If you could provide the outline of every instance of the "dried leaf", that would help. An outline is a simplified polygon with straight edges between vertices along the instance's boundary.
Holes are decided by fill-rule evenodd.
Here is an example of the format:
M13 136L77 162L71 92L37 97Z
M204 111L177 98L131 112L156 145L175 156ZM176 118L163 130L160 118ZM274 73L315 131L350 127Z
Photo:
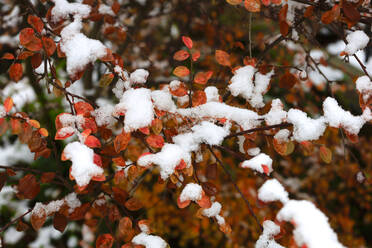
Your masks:
M54 216L53 223L54 228L62 233L63 233L66 227L68 222L67 218L63 215L57 212Z
M321 146L319 150L319 154L322 160L326 163L331 163L332 159L332 151L328 148L324 146Z
M44 224L46 220L46 213L44 209L42 208L40 208L38 213L32 213L30 222L35 231L39 230Z
M36 197L40 190L40 186L38 182L37 181L35 176L31 174L28 174L19 180L18 189L19 192L24 198L29 199L33 199Z
M9 75L12 80L16 82L17 82L22 78L23 70L22 65L19 63L14 63L14 65L13 63L9 69Z
M136 211L142 208L143 206L141 202L136 198L133 197L131 198L125 202L125 206L128 210L132 211Z
M131 134L130 133L126 133L123 131L122 133L115 137L114 144L115 151L118 153L126 149L129 142L131 138Z
M205 72L199 72L195 75L194 82L198 84L206 84L211 77L212 77L213 73L213 71L209 71Z

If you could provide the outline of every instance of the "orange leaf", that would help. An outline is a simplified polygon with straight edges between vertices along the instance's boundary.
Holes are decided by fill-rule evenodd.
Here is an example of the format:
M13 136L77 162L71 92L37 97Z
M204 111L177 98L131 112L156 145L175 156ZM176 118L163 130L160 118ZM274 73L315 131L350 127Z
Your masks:
M154 135L151 135L146 138L146 142L152 147L157 148L162 148L164 145L164 139L161 135L157 135L153 134Z
M44 47L45 50L47 55L49 56L53 55L54 51L55 53L56 47L54 40L48 37L43 36L42 39Z
M226 0L228 4L229 3L231 5L237 5L241 3L243 1L241 0Z
M173 60L181 61L185 60L191 55L186 51L184 50L180 50L176 52L173 57L175 59Z
M9 98L6 98L4 102L4 106L6 113L10 113L9 112L13 106L13 101L11 97L7 97Z
M191 200L186 200L182 202L181 202L179 197L178 196L177 203L178 207L182 209L183 208L187 207L191 202Z
M324 146L321 146L319 150L319 153L322 160L326 163L331 163L332 159L332 151L328 148Z
M118 231L119 231L121 235L125 236L129 234L130 233L132 229L132 224L133 226L131 219L128 217L124 217L120 219L118 226Z
M139 131L144 134L147 135L151 134L150 133L150 131L149 127L141 127L143 128L139 128Z
M88 117L90 116L90 112L94 110L94 109L90 104L83 101L81 101L74 104L74 108L76 112L77 115L83 115L84 117Z
M209 71L205 72L199 72L195 75L194 82L200 84L206 84L209 79L210 79L213 74L213 71Z
M55 140L63 140L71 136L75 133L75 130L72 128L60 128L62 129L58 129L55 136Z
M198 90L197 91L196 90L192 96L192 106L195 107L206 103L207 99L206 94L204 91Z
M40 134L41 135L45 137L48 137L49 133L48 132L45 128L41 128L38 130Z
M175 89L175 87L171 88L170 89L170 93L175 96L180 97L184 96L186 95L188 90L187 89L186 85L185 84L181 82Z
M197 50L193 52L192 55L192 59L194 62L198 60L200 57L200 52L201 51Z
M324 24L329 24L336 20L340 15L340 8L338 4L335 4L332 9L326 12L322 15L321 20Z
M304 13L304 17L307 18L311 18L313 16L314 8L316 7L312 6L308 6L305 11Z
M280 9L279 14L279 22L286 21L287 14L288 10L288 4L286 4Z
M179 66L175 68L173 72L173 74L179 77L184 77L190 74L190 72L188 68L184 66Z
M222 50L216 50L215 53L215 58L218 63L224 66L229 66L230 68L231 64L230 59L230 55L226 52Z
M121 152L121 151L125 150L131 138L131 135L132 134L123 132L117 136L116 137L114 141L114 148L117 153Z
M86 145L91 148L97 148L101 147L101 141L100 143L99 139L92 135L89 135L86 139L84 143Z
M126 163L123 157L115 157L117 158L113 158L112 161L117 165L122 167L126 166Z
M23 72L23 68L21 64L19 63L15 63L12 65L11 66L9 70L9 74L10 78L16 82L18 82L22 77Z
M197 204L202 208L210 208L212 204L209 197L204 193L204 190L202 193L202 197L201 199L197 201Z
M111 248L114 242L114 239L111 234L103 234L99 236L96 241L96 248Z
M23 45L26 48L31 51L36 52L42 49L42 44L41 40L34 35L32 35L31 38L30 42L27 43Z
M34 120L32 119L27 122L33 127L38 129L39 127L40 129L40 123L36 120Z
M260 12L261 4L259 0L245 0L244 5L247 10L251 12Z
M183 42L186 46L187 47L190 49L193 47L193 42L191 38L186 36L182 36L182 40Z
M15 58L13 54L9 53L5 53L2 57L1 59L9 60L13 60Z
M30 15L29 15L27 19L27 22L39 33L41 33L44 27L44 24L40 18L36 16Z

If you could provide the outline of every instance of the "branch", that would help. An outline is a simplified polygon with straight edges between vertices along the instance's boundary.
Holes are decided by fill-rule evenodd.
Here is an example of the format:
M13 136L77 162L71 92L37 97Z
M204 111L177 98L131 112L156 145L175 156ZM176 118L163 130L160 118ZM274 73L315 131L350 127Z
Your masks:
M260 131L268 130L276 128L283 128L290 127L294 124L288 123L280 123L282 124L278 124L269 126L260 127L247 130L246 130L236 133L226 136L225 139L226 139L242 135L249 133Z
M16 222L21 219L32 211L32 209L29 209L28 211L15 219L8 223L2 228L0 229L0 233L4 232L7 228Z
M223 164L221 160L219 159L210 146L208 146L208 148L209 150L223 169L224 171L228 176L233 185L245 202L249 210L250 214L254 217L255 221L262 231L263 231L263 228L253 210L249 202L246 197L245 197L236 183L233 179L231 174Z

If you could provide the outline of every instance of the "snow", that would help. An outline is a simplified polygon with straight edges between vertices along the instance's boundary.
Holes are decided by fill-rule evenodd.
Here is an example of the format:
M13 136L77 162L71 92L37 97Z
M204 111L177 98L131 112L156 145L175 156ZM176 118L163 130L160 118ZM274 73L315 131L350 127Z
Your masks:
M75 209L76 208L81 206L82 205L80 201L77 197L76 193L73 192L73 193L68 194L64 199L69 208L69 213L72 213Z
M251 148L247 150L248 155L253 156L255 156L259 154L261 150L260 149L259 147L254 147L256 148Z
M326 128L325 120L324 116L317 119L313 119L308 117L306 113L300 110L296 109L290 109L288 112L287 121L293 124L294 127L293 132L293 139L299 142L310 140L317 140L321 136L322 136Z
M204 89L205 94L206 92L207 102L219 102L220 98L220 96L218 92L218 89L216 87L212 86L209 86Z
M267 90L270 82L271 76L275 73L272 71L264 75L259 72L255 73L255 69L253 66L247 65L235 71L235 75L231 79L231 83L228 88L233 96L240 96L249 101L252 107L256 108L260 108L264 106L263 95ZM253 78L255 74L255 79L253 85Z
M284 204L289 201L288 194L288 193L280 183L275 179L269 179L262 185L258 191L258 197L261 201L266 202L276 201L278 200L282 202Z
M116 121L116 120L112 115L112 114L114 111L114 107L108 104L107 104L98 108L91 112L91 115L95 117L95 120L98 126L105 126L109 127L113 125Z
M266 173L264 170L263 165L266 165L268 169L267 175L268 174L269 174L273 171L272 166L272 160L269 156L264 153L260 153L251 159L244 161L241 165L242 168L249 168L258 172L262 173Z
M210 218L219 215L220 212L222 207L220 203L218 202L213 202L213 203L210 208L206 209L203 209L202 214L205 216Z
M255 248L285 248L274 241L274 236L280 233L280 226L276 225L273 221L267 220L265 221L264 221L262 225L263 227L263 231L258 240L256 241Z
M166 143L162 148L161 151L155 154L144 155L138 159L137 164L141 166L148 166L151 164L157 164L160 168L160 174L162 179L165 180L173 173L176 166L183 160L189 166L191 162L190 154L183 150L179 145L171 144Z
M264 114L265 121L267 125L273 125L280 124L286 120L287 116L287 112L283 110L283 105L280 99L274 99L271 104L271 108L269 112L265 115Z
M41 248L39 247L48 248L53 248L56 246L52 244L51 245L51 240L60 238L62 235L62 233L61 233L52 226L47 226L49 227L43 227L40 229L38 231L37 239L30 243L28 247L33 248Z
M65 53L66 55L67 72L69 76L73 76L79 72L84 70L87 65L96 61L97 59L105 57L107 54L107 49L100 41L88 38L84 34L80 32L82 28L82 21L80 16L74 15L74 21L65 27L61 32L61 39L60 43L61 51ZM64 0L57 0L60 1L66 1Z
M231 84L227 86L229 90L233 96L240 96L247 100L251 99L253 88L253 83L252 81L255 70L256 69L252 66L249 65L242 67L235 71L235 75L231 78Z
M208 102L193 108L182 109L178 109L177 112L183 116L188 117L199 119L212 118L225 118L228 120L233 121L242 127L244 130L256 127L260 124L259 116L256 112L249 110L236 107L230 106L224 103L214 102Z
M130 89L124 92L119 104L115 105L115 113L125 113L124 128L125 132L130 132L140 128L149 126L154 118L154 114L153 105L151 99L151 90L144 88L140 88L136 89Z
M102 3L99 5L98 12L101 14L105 14L113 16L115 16L115 14L112 10L111 7Z
M63 152L65 157L72 161L71 174L75 179L77 184L80 186L88 185L92 177L102 175L104 171L101 167L97 166L93 161L94 154L93 150L83 144L75 141L75 142L69 144L65 147Z
M352 32L346 36L346 39L348 43L345 48L345 52L349 55L353 55L354 54L359 50L360 50L364 49L367 45L369 41L369 38L367 34L360 30L359 30Z
M372 116L369 108L365 109L361 116L356 116L352 115L349 111L346 111L340 107L335 99L328 96L323 103L323 109L326 120L332 128L333 127L339 128L341 127L345 129L349 133L357 135L365 123L367 121L371 120Z
M361 95L362 95L364 102L367 102L368 100L372 95L372 82L367 75L359 77L356 81L356 88Z
M289 200L278 213L276 218L280 221L285 221L294 223L294 230L293 232L294 238L298 246L302 246L305 245L309 248L328 247L336 248L340 248L344 247L338 240L335 232L331 228L328 222L328 218L319 210L315 206L314 204L308 201L302 200L299 201L295 200Z
M279 143L283 143L288 142L288 138L290 134L290 131L286 129L283 129L279 131L274 135L274 139L276 139Z
M202 196L202 192L203 192L202 188L199 184L193 183L188 183L183 189L179 198L181 202L183 202L189 200L196 201L201 200Z
M167 87L163 87L166 89L159 90L155 90L151 92L151 98L153 102L155 108L159 110L166 111L173 113L175 112L177 107L176 106L172 99L172 95L169 92L168 88Z
M141 233L135 236L132 240L133 243L138 245L142 245L146 247L147 248L165 248L168 246L166 242L161 238L158 236L150 235L143 232L141 232Z
M142 84L146 83L147 79L148 75L149 77L149 72L147 70L143 69L138 69L136 70L130 74L130 80L132 84Z
M33 211L32 209L32 214L41 217L45 214L47 216L59 211L61 207L65 204L69 207L68 212L71 213L75 210L75 208L82 206L80 201L77 197L76 193L74 193L74 192L69 194L65 197L63 199L59 200L52 201L47 204L46 205L40 202L37 202L34 206Z
M53 0L54 4L55 4L52 10L52 19L55 23L62 19L68 19L69 15L73 15L76 19L76 17L84 18L88 17L91 10L90 6L85 4L77 3L70 3L66 0Z

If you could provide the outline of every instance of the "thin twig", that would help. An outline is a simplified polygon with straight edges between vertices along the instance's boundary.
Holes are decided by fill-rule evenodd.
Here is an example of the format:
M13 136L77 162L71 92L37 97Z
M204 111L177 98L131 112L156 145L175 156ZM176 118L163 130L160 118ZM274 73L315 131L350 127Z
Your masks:
M29 209L28 211L15 219L8 223L2 228L0 229L0 233L4 232L7 228L16 222L21 219L32 211L32 209Z

